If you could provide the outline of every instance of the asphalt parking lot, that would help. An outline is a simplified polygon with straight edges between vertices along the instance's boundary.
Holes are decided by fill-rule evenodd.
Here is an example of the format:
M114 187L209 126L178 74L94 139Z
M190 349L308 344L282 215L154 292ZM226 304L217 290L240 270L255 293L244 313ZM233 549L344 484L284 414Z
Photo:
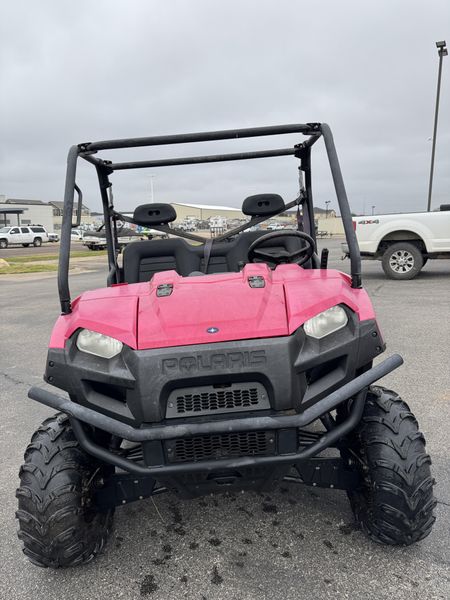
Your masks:
M417 279L406 283L386 280L379 263L364 262L364 283L373 300L388 347L384 356L399 351L406 364L383 382L403 396L417 416L428 443L436 479L437 521L434 531L424 542L408 548L394 548L375 545L354 527L345 493L289 485L262 495L254 493L210 496L192 501L180 500L169 494L117 509L114 531L103 554L86 566L57 572L32 566L22 554L16 535L14 494L23 453L33 431L52 411L26 399L28 386L41 382L49 334L58 312L55 273L0 278L0 309L2 328L0 343L0 401L2 410L0 445L2 467L0 471L0 555L1 561L0 598L5 600L164 599L185 598L202 600L305 599L353 598L376 599L450 599L450 317L450 261L430 261ZM93 260L90 270L71 277L72 295L104 285L106 270L102 261ZM340 262L339 241L320 242L331 248L331 267L348 270L348 262Z
M45 243L38 247L31 246L25 247L19 245L9 246L5 249L0 249L0 257L6 260L10 257L37 255L55 255L55 259L59 253L60 242L56 243ZM83 250L87 250L80 241L72 240L71 246L73 250L78 251Z

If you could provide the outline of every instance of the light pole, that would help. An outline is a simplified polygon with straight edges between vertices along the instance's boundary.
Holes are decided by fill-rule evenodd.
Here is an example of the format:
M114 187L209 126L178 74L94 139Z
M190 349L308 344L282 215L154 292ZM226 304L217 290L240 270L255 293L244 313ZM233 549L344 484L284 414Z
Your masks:
M434 169L435 151L437 132L439 106L441 82L442 64L443 57L447 55L448 53L445 40L443 41L436 42L436 46L438 49L439 60L438 77L437 88L433 134L432 143L432 148L430 172L427 212L430 212L431 208L432 189Z
M326 217L324 218L328 218L328 206L330 202L331 201L325 201L326 207Z
M375 206L376 205L372 205L371 209L372 207L372 213L371 213L373 217L374 214Z
M154 189L153 182L155 175L151 174L150 177L150 185L151 199L151 203L155 202L154 201Z

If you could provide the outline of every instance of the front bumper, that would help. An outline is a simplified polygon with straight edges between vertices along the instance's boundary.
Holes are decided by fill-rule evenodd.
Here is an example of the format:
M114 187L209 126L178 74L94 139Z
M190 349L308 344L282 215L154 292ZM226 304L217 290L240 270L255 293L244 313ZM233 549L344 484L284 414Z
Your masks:
M68 341L64 349L49 349L45 377L48 383L66 391L74 402L136 428L146 424L170 426L174 422L193 417L212 420L226 412L245 416L245 410L267 414L291 412L302 413L317 402L350 381L370 366L373 360L384 351L385 346L375 320L359 321L356 314L347 309L349 322L346 327L320 340L308 338L301 327L291 335L271 338L253 339L135 351L126 346L119 355L109 360L79 352L76 346L77 332ZM253 395L255 402L244 402L244 396ZM231 403L219 401L225 397L231 397Z
M30 398L68 415L80 444L87 452L101 460L131 473L144 474L157 478L174 476L187 473L237 469L256 466L262 467L294 464L299 461L311 458L334 444L352 430L360 420L368 387L375 382L401 365L404 360L398 355L393 355L340 387L299 413L286 415L247 416L242 418L228 418L205 421L197 420L173 425L169 424L134 427L41 388L32 387L28 394ZM350 399L354 399L347 418L325 433L313 443L306 446L285 445L284 450L278 443L278 453L268 456L252 456L232 457L179 464L166 464L162 456L159 464L147 465L137 463L102 447L90 439L82 423L87 424L122 439L142 443L145 459L146 445L149 449L148 453L156 457L150 445L166 440L181 439L199 435L226 434L256 431L277 431L280 435L286 431L285 442L293 431L296 438L298 428L308 425L337 408L341 404Z

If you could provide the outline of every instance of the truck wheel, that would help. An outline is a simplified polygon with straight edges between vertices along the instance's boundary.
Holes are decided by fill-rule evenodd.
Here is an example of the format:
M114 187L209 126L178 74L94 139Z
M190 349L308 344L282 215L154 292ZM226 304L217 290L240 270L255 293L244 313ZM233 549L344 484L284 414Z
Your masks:
M399 242L391 245L386 249L382 257L382 266L386 276L392 279L403 280L408 280L412 279L419 273L423 266L424 260L420 249L414 244L406 242Z
M34 239L33 244L36 247L40 247L42 245L42 241L41 238L38 237Z
M29 243L25 243L21 245L24 247L29 247L30 244Z
M6 249L8 246L8 240L4 239L0 239L0 249Z
M425 441L414 416L407 405L397 394L382 387L372 387L369 391L363 415L358 427L351 436L351 445L347 452L351 463L360 471L362 482L358 489L348 493L355 519L370 538L379 543L394 545L409 545L426 537L431 531L435 518L433 513L436 503L433 493L434 480L431 475L430 467L431 461L425 449Z
M113 511L99 512L92 503L93 492L100 483L108 468L83 451L77 442L67 417L60 414L46 420L33 435L25 453L25 461L20 470L20 486L15 494L18 499L18 509L16 516L19 522L19 530L18 535L24 546L23 551L32 563L38 566L55 568L72 566L90 561L102 550L112 525Z

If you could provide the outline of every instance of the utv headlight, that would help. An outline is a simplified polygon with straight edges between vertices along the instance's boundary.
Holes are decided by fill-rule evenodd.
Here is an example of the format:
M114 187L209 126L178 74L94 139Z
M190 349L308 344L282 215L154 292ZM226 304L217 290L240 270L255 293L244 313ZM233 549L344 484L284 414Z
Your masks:
M316 339L321 339L326 336L339 330L347 325L348 319L346 312L341 306L336 305L322 312L308 320L304 324L304 330L307 335Z
M78 349L83 352L104 358L109 359L120 353L123 347L123 343L109 336L86 329L82 329L78 335L76 344Z

